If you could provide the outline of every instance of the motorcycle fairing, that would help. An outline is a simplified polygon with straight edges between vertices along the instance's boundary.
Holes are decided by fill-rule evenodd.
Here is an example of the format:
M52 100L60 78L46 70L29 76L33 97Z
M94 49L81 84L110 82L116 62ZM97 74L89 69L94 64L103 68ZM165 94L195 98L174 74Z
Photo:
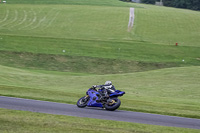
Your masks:
M87 106L92 107L102 107L104 106L100 103L98 103L95 101L99 99L100 98L96 95L100 95L99 92L96 91L92 89L89 89L86 94L90 96L90 99L88 103L87 102ZM118 90L114 90L116 91L112 93L108 96L113 97L114 97L117 96L115 97L122 96L126 93L125 92Z
M98 103L95 101L99 99L97 95L99 95L99 93L98 92L91 89L90 88L87 92L87 93L90 97L90 99L87 105L87 106L92 107L102 107L104 106L100 103Z
M115 92L110 94L109 96L111 97L116 96L122 96L126 93L124 92L119 90L115 90Z

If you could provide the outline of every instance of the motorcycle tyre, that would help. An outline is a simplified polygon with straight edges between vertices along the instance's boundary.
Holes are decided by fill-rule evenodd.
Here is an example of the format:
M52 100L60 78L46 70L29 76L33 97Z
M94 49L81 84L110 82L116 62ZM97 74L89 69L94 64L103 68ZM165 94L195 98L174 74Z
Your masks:
M117 99L117 103L114 104L116 105L110 106L106 104L104 105L106 106L104 106L106 110L113 111L117 109L118 109L121 104L121 103L120 99L117 98L112 98L116 100Z
M77 106L80 108L82 108L86 107L89 100L88 98L88 101L83 104L80 104L80 100L81 100L86 97L84 97L80 98L77 102Z

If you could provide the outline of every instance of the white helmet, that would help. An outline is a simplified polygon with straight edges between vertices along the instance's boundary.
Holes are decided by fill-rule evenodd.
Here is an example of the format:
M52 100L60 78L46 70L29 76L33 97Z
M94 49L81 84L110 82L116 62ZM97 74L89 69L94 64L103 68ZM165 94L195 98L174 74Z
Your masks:
M107 81L106 80L105 85L112 85L112 82L111 81Z

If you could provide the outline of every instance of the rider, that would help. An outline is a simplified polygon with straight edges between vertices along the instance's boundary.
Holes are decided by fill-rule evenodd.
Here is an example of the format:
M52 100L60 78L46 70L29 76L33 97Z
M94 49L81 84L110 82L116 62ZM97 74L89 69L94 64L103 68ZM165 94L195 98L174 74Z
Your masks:
M114 84L113 86L111 81L106 81L104 85L101 85L109 92L114 92L116 90L114 86Z
M107 93L110 93L115 91L116 90L114 86L114 84L113 86L111 81L106 81L104 85L93 85L93 88L95 88L93 89L100 88L97 90L101 96L99 97L101 97L100 100L106 98L108 96Z

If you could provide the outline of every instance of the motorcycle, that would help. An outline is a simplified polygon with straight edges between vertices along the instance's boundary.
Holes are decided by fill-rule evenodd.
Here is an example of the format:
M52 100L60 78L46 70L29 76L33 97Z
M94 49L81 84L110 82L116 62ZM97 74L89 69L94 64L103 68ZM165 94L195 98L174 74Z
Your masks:
M123 96L125 93L126 92L110 88L109 87L104 85L102 85L98 86L92 87L86 92L86 96L85 96L81 98L77 101L77 106L81 108L88 107L99 107L107 109L105 110L113 111L117 109L118 109L121 104L120 98L119 100L118 98L119 96ZM99 88L98 90L97 92L97 88Z

